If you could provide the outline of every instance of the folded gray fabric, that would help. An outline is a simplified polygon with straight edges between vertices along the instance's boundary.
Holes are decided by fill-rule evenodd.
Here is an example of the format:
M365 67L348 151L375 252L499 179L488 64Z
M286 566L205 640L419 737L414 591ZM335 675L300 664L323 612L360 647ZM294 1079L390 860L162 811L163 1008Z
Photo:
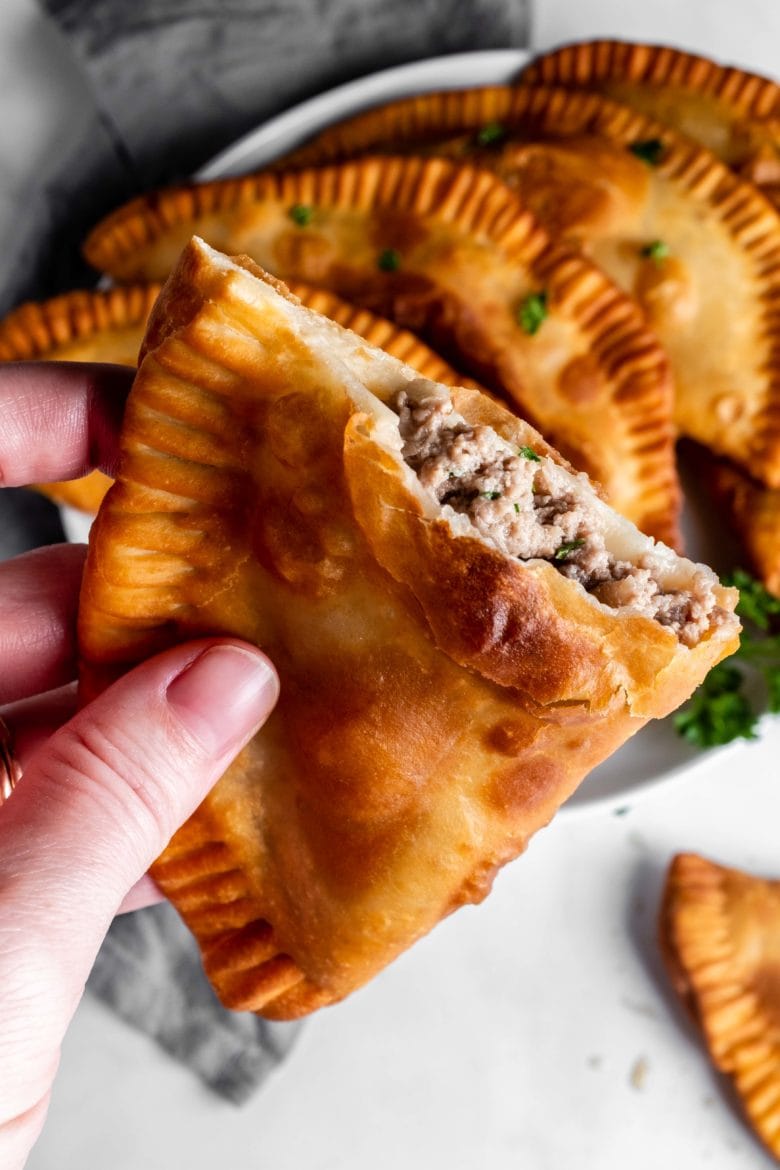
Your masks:
M88 989L115 1010L125 1021L154 1037L164 1050L191 1067L210 1088L237 1104L241 1104L285 1056L297 1035L298 1023L269 1023L251 1014L226 1011L216 998L197 959L191 935L170 905L164 904L120 916L113 923L89 979Z
M78 252L81 241L97 219L126 198L153 185L184 178L245 131L296 102L352 78L412 60L460 51L528 45L530 0L229 0L130 0L38 0L41 7L53 17L83 69L95 95L95 111L60 142L48 168L31 186L23 220L3 232L3 207L0 199L0 237L9 237L0 290L0 314L26 298L39 298L95 280Z
M348 79L403 62L444 53L528 44L528 0L232 0L228 3L173 0L40 0L41 6L55 19L92 84L95 110L72 137L63 139L47 174L34 178L21 226L8 236L5 271L0 282L0 313L27 297L41 298L90 280L77 248L90 226L111 207L148 186L188 175L237 136L295 102ZM91 991L194 1071L217 1092L235 1102L243 1100L288 1051L298 1025L269 1024L253 1016L226 1012L218 1003L203 974L194 941L168 905L124 915L113 923L88 985ZM6 554L55 538L45 526L28 498L5 496L5 511L0 511L0 538L7 533Z
M144 184L190 173L226 144L271 115L341 82L404 62L458 51L527 45L528 41L527 0L232 0L228 3L162 0L43 0L43 6L55 17L81 59L93 85L104 120Z

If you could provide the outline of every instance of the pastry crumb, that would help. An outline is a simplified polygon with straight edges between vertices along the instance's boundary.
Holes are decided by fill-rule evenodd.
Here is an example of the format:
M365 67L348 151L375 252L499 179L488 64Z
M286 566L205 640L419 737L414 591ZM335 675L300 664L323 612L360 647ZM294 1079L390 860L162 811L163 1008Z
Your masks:
M640 1056L634 1063L631 1070L629 1079L632 1087L638 1091L641 1091L645 1085L649 1067L648 1061L644 1056Z

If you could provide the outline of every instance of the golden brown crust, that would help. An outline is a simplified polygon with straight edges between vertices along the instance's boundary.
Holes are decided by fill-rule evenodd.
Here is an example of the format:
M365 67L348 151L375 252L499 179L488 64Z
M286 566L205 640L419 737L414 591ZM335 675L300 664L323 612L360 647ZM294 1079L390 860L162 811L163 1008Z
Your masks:
M233 634L265 647L280 670L280 706L158 861L153 874L199 938L209 976L226 1004L285 1019L343 997L459 905L485 897L497 868L517 854L589 770L638 727L680 701L737 639L733 621L715 628L691 651L649 619L611 615L547 565L525 571L477 540L445 533L436 518L427 520L411 471L383 445L388 402L416 379L413 371L312 314L249 272L193 241L158 302L125 418L119 476L95 523L84 581L79 624L84 698L153 650L197 634ZM502 434L545 453L545 441L508 411L473 390L461 390L455 400L467 418L492 419ZM438 557L449 614L430 621L429 555ZM716 590L720 603L733 610L734 591Z
M739 179L712 154L645 114L595 94L527 85L455 91L406 99L361 114L323 132L294 156L295 162L321 161L379 150L419 149L460 158L475 158L509 183L548 230L573 246L582 247L626 291L636 296L670 356L676 380L676 417L680 431L737 461L771 486L780 487L780 375L776 270L780 260L780 216L750 184ZM660 144L658 165L650 167L630 151L640 143ZM489 147L479 147L479 129L492 125L501 129L503 137ZM665 259L642 255L642 248L658 240L670 253ZM579 392L589 379L578 377Z
M570 87L596 91L654 116L702 143L728 164L749 171L765 153L776 160L779 143L780 87L767 78L670 47L606 40L569 44L533 60L522 74L523 83Z
M716 864L692 853L676 855L667 875L660 915L661 946L672 984L701 1028L711 1059L716 1068L730 1076L751 1125L775 1156L780 1158L780 989L777 984L780 967L780 882L761 879Z
M587 258L554 246L508 188L482 169L459 167L442 160L375 158L335 167L257 176L160 193L119 210L94 232L87 249L91 259L118 277L165 269L193 230L230 251L245 251L275 275L321 284L423 336L434 348L505 397L536 424L572 462L600 479L614 505L643 529L673 545L678 544L679 487L674 466L670 376L666 356L638 310ZM547 294L549 316L536 335L527 335L517 320L524 298L543 291ZM289 217L295 206L313 209L310 223L298 226ZM379 263L383 254L402 258L396 270L384 271ZM587 384L588 394L571 393Z

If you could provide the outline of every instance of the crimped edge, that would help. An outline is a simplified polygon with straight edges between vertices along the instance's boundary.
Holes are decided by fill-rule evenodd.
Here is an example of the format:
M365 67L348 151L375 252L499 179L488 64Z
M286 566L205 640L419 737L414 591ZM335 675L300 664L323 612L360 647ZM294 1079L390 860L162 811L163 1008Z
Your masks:
M668 871L660 912L660 938L662 954L673 986L694 1017L703 1034L712 1063L732 1079L745 1112L756 1133L776 1157L780 1157L780 1046L770 1040L771 1025L754 990L746 985L731 941L725 883L730 875L749 882L749 875L720 866L696 854L676 854Z
M178 831L149 872L198 940L205 972L224 1005L233 1010L255 1012L271 1019L294 1019L333 1001L330 995L310 982L295 961L277 946L272 924L257 912L261 908L237 860L206 805L202 805Z
M708 58L667 46L606 39L597 39L564 45L534 59L521 73L521 83L570 86L580 88L603 81L624 80L661 87L672 86L713 96L740 115L763 120L780 116L780 86L769 78L732 66L722 65Z
M471 233L482 232L498 244L521 247L529 256L545 247L547 235L509 191L494 177L467 167L460 173L443 159L368 158L336 167L313 168L292 172L268 171L242 177L166 189L136 198L110 214L93 229L84 244L83 253L91 265L121 279L121 263L129 254L153 244L167 229L214 214L223 214L266 200L290 205L313 205L334 210L368 211L383 206L402 208L411 213L434 216Z
M528 269L534 280L548 285L558 305L574 319L609 378L613 402L626 422L626 451L639 468L638 480L652 502L648 513L637 518L641 526L672 546L680 547L678 520L681 498L674 462L671 377L665 352L648 327L639 308L586 257L555 245L514 193L490 171L439 159L371 157L339 165L291 172L267 172L243 178L220 180L194 187L175 188L137 199L116 211L95 229L84 250L90 260L117 274L123 256L150 245L163 231L175 224L246 205L266 198L285 203L366 210L385 205L414 214L433 216L455 225L466 234L484 235L512 261ZM533 412L531 403L516 403L521 409Z
M75 342L95 337L102 333L145 323L162 285L158 283L140 283L103 290L76 290L42 302L27 302L9 313L0 323L0 361L35 360L50 360L56 357L57 351Z

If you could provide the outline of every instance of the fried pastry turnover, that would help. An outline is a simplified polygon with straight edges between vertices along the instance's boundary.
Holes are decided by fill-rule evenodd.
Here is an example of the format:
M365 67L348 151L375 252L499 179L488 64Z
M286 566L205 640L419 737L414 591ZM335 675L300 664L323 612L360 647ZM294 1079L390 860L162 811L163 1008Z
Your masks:
M752 1127L776 1158L780 1158L780 969L780 882L762 879L715 863L692 853L676 855L667 874L661 909L660 932L662 951L672 984L702 1031L713 1065L730 1077Z
M328 168L265 174L161 192L130 203L96 228L85 247L89 260L118 279L164 275L193 230L216 246L248 254L277 276L320 284L420 335L446 358L504 396L580 468L599 478L613 504L645 531L672 544L678 543L679 486L674 465L671 384L666 356L638 310L588 259L555 246L506 186L489 173L440 160L375 158Z
M29 360L106 362L135 367L147 317L161 286L157 284L145 284L100 291L74 291L40 303L29 302L12 311L0 323L0 362ZM94 471L77 479L37 486L39 491L56 501L89 513L95 513L112 480L102 472Z
M775 82L747 71L714 62L708 58L664 46L605 40L569 44L533 60L521 76L524 83L558 86L596 92L647 113L696 140L745 177L763 186L774 201L780 194L780 87Z
M209 634L239 635L266 649L279 670L282 694L274 714L159 858L152 873L198 938L207 972L224 1004L275 1018L293 1018L345 997L458 906L483 899L498 868L520 852L589 771L650 718L667 714L737 642L736 593L720 586L715 575L655 543L609 507L533 428L476 389L447 389L305 307L249 260L231 261L195 239L187 248L153 311L123 425L119 472L93 527L80 606L81 689L86 699L145 656L182 639Z
M739 179L712 154L652 118L597 95L528 85L436 93L403 100L369 111L324 131L289 161L316 162L379 150L422 150L473 161L498 173L553 236L587 253L619 286L636 298L670 357L675 378L675 419L680 432L728 457L771 486L780 488L780 321L776 273L780 262L780 215L750 184Z

